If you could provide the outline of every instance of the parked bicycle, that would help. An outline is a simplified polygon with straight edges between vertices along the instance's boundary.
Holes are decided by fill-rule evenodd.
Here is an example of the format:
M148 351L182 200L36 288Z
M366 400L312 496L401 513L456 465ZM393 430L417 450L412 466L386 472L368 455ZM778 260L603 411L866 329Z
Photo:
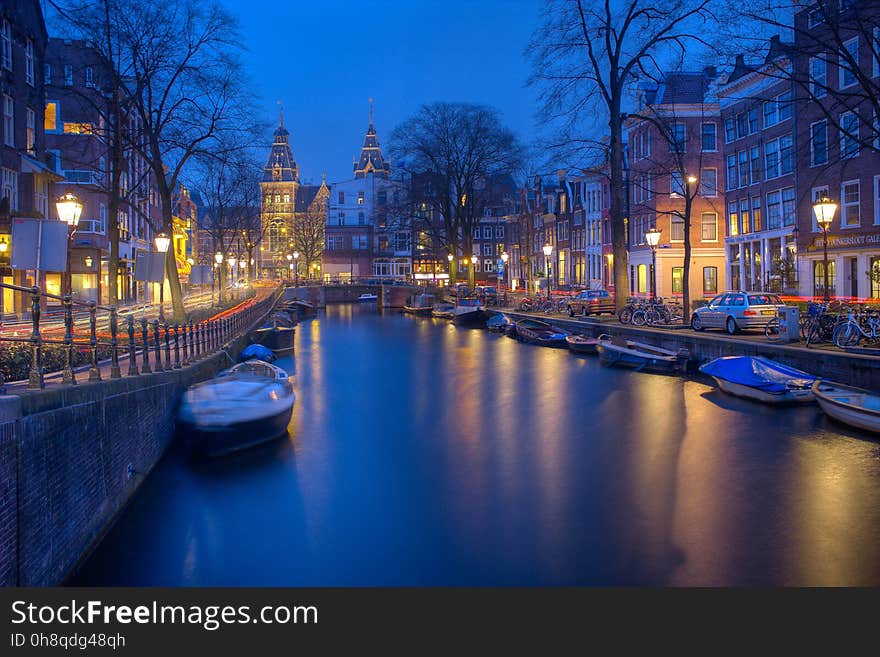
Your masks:
M877 311L864 309L857 313L850 309L846 320L835 327L833 331L832 341L839 348L856 347L863 339L874 341L880 339L880 315Z
M631 322L632 316L635 311L638 310L643 301L643 300L633 297L629 297L624 308L619 311L618 316L618 320L623 324L627 324Z

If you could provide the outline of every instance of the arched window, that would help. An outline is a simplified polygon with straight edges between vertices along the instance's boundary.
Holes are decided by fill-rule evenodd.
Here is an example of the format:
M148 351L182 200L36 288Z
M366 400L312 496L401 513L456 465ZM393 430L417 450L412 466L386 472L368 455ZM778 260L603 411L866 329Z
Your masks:
M268 227L267 232L269 250L273 252L278 252L283 249L286 241L286 233L283 220L276 218L271 221Z

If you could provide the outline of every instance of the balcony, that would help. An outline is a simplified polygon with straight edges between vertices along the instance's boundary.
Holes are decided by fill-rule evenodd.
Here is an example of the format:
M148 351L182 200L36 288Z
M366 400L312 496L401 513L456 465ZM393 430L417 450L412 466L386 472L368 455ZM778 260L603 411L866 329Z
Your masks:
M83 219L81 218L77 225L77 232L80 233L104 234L104 228L102 222L97 219Z
M97 171L91 170L64 170L64 175L67 183L89 185L99 187L103 185L103 174Z

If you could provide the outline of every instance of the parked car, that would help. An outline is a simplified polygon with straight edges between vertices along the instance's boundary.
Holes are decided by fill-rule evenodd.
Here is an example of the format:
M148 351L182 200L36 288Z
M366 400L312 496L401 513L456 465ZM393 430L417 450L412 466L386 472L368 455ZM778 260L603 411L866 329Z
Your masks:
M785 306L778 294L763 292L729 291L716 296L706 305L695 310L691 318L691 327L698 332L706 328L722 328L732 335L743 329L756 328L763 329L769 320L777 314L778 308Z
M596 315L604 313L615 314L615 302L613 297L609 291L604 289L592 289L580 292L569 300L567 306L568 316L583 315L581 316Z

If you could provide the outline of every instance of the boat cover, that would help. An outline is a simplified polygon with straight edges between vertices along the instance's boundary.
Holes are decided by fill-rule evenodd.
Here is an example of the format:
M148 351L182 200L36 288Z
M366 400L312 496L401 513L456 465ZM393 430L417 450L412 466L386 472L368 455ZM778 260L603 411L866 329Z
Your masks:
M487 327L491 328L495 327L495 328L509 325L513 323L510 318L505 315L501 313L497 313L491 317L487 321Z
M272 350L261 344L251 344L244 348L241 353L239 358L241 362L253 359L261 360L270 363L276 360L276 356Z
M705 374L731 382L765 391L771 393L782 393L793 387L810 387L817 377L766 358L744 356L721 357L703 365L698 369Z

